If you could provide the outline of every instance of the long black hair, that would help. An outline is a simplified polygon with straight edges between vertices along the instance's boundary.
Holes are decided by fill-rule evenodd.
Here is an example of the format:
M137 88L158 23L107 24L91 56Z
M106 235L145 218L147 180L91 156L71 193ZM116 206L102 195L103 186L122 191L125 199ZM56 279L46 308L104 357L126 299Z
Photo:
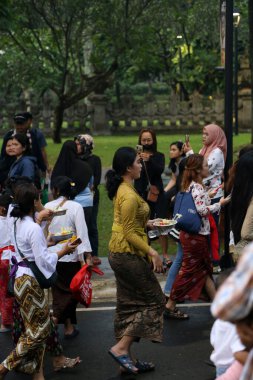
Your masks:
M53 178L51 182L51 189L54 189L58 197L59 196L63 196L67 198L68 199L74 199L77 194L77 191L74 184L71 179L65 176L60 176Z
M136 158L137 153L136 150L131 147L121 147L115 152L112 165L112 169L107 172L105 176L106 182L106 189L108 193L108 197L112 200L116 194L119 186L123 180L122 177L126 172L128 167L132 166Z
M248 208L253 196L253 152L251 151L242 156L238 161L236 169L234 182L231 200L230 214L231 220L231 226L234 236L235 243L239 242L241 238L241 231L242 227Z
M10 214L10 216L19 218L23 219L22 218L28 215L32 212L34 213L35 212L35 208L34 201L39 199L39 193L37 189L33 184L23 183L18 186L15 190L14 199L14 206Z
M185 157L185 153L183 151L183 147L184 143L181 141L175 141L170 144L170 147L174 145L181 151L182 151L181 157ZM173 159L170 159L169 167L172 171L174 174L176 171L176 165L177 159L175 158L171 158Z

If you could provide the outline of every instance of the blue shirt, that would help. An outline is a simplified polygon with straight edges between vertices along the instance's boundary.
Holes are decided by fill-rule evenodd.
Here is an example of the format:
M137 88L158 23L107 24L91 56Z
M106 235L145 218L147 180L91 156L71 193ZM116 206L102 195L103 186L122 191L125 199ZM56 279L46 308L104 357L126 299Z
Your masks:
M85 189L78 194L74 199L74 201L78 202L83 208L86 207L92 207L93 205L93 193L91 190L91 188L93 184L93 176L92 176L90 181Z

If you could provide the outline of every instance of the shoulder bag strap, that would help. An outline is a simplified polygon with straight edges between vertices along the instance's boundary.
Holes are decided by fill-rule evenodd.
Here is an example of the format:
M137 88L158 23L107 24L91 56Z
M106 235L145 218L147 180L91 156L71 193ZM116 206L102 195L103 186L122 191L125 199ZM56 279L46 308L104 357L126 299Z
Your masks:
M145 173L147 178L149 187L151 186L151 185L148 173L145 161L143 160L142 160L144 168Z
M20 256L22 257L22 259L27 261L28 262L29 262L25 257L21 251L20 252L19 248L17 244L16 233L16 225L17 219L14 223L14 236L16 247Z

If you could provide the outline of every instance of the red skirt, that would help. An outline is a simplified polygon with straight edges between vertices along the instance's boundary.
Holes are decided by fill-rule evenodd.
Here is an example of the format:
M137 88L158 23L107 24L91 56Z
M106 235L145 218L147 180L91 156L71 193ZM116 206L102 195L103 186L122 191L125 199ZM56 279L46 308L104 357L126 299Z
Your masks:
M183 260L182 265L171 290L170 298L174 301L185 299L195 300L199 299L208 275L212 278L212 264L209 250L208 237L200 234L191 234L181 231L180 234L180 240L183 251Z

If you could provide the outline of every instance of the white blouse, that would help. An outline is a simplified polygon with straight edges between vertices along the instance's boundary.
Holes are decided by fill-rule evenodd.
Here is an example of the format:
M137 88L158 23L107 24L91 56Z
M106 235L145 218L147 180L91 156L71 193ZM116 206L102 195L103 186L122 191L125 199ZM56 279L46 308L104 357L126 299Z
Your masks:
M15 252L11 253L13 257L14 255L19 263L22 259L18 252L17 246L23 255L30 261L35 261L38 267L47 279L54 273L58 259L58 254L50 252L47 248L47 243L42 228L29 216L27 216L22 219L18 219L16 223L16 241L14 238L14 224L13 222L11 233L11 240L15 248ZM33 272L29 268L23 267L18 267L16 278L20 277L25 274L34 277Z
M10 235L7 222L7 217L1 216L0 217L0 229L1 233L0 238L0 248L6 247L10 245L11 245ZM1 257L2 260L10 260L10 259L12 252L11 250L4 250Z
M188 192L192 189L191 193L197 210L202 219L202 225L199 234L204 235L209 235L210 233L210 226L209 219L208 217L210 213L214 213L219 211L221 206L220 207L220 203L216 203L212 205L211 204L211 200L207 192L202 185L193 181L192 181L188 189L187 190Z
M72 254L66 255L62 257L59 261L64 262L69 262L84 261L83 252L91 252L90 240L89 242L87 227L82 206L75 201L67 200L61 207L61 209L66 209L67 211L65 215L55 216L52 220L49 226L48 231L53 234L61 232L61 229L64 228L73 232L73 234L80 238L81 238L82 242ZM60 197L52 201L45 204L44 208L55 210L63 201L65 197ZM60 242L54 246L48 248L50 252L56 252L60 250L62 246Z

